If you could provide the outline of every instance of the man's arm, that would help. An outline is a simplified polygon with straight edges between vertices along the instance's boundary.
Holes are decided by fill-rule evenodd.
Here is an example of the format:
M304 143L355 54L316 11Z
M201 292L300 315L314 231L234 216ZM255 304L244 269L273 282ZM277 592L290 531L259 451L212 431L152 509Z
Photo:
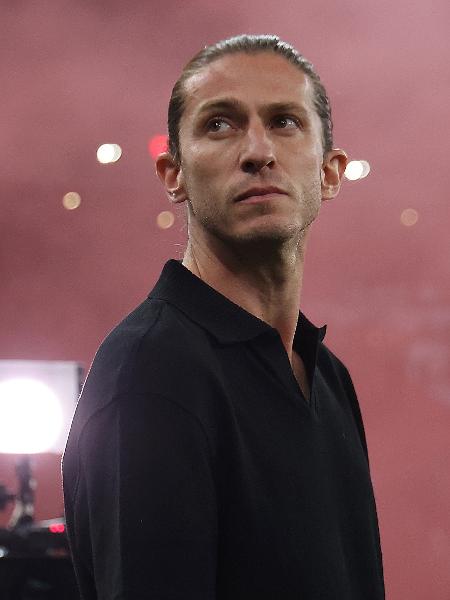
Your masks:
M197 419L178 404L163 397L155 395L117 399L91 417L79 436L77 450L66 456L64 462L77 461L77 481L65 477L66 507L70 540L78 579L85 600L135 600L192 598L210 600L215 599L217 526L216 501L211 465L211 456L205 432ZM95 596L91 583L95 581Z

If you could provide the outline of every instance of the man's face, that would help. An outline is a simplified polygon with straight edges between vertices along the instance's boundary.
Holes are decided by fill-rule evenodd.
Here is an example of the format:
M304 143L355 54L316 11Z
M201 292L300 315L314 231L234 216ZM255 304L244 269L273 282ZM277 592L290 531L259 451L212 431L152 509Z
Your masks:
M233 243L263 240L297 240L317 216L322 200L323 155L321 122L314 108L312 84L307 76L283 57L273 53L262 52L255 54L240 53L227 55L209 64L185 83L185 109L180 124L181 165L177 174L177 192L179 200L187 199L189 206L189 234Z

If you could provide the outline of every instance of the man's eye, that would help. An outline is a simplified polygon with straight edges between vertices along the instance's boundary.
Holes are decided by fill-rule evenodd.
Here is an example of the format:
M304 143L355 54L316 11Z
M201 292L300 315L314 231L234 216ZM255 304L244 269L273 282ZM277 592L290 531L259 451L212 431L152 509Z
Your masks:
M276 117L273 121L273 126L279 128L286 129L299 128L300 124L296 118L285 116L279 116L281 117Z
M231 128L231 126L228 122L221 118L214 118L210 120L209 120L207 124L207 129L208 131L217 132L222 132L227 130Z

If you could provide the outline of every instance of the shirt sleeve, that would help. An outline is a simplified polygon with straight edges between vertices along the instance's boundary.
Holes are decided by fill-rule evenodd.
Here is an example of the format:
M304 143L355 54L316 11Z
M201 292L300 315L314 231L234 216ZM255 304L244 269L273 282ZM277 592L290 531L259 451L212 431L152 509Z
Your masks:
M75 567L84 600L153 600L195 598L199 600L215 600L217 528L217 511L210 450L205 431L196 417L174 402L163 396L139 396L117 399L90 418L78 440L78 482L74 490L72 507L68 501L68 527Z

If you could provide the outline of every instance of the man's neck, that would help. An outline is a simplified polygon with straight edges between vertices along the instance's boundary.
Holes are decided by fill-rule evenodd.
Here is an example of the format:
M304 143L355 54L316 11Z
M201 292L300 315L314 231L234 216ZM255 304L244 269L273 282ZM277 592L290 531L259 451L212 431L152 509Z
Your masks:
M194 239L190 239L183 261L183 265L217 291L252 314L269 324L278 331L292 365L293 355L292 346L298 318L304 264L305 238L290 250L285 248L282 252L265 252L264 248L253 248L243 252L242 248L231 250L228 246L225 252L222 248L212 247Z

